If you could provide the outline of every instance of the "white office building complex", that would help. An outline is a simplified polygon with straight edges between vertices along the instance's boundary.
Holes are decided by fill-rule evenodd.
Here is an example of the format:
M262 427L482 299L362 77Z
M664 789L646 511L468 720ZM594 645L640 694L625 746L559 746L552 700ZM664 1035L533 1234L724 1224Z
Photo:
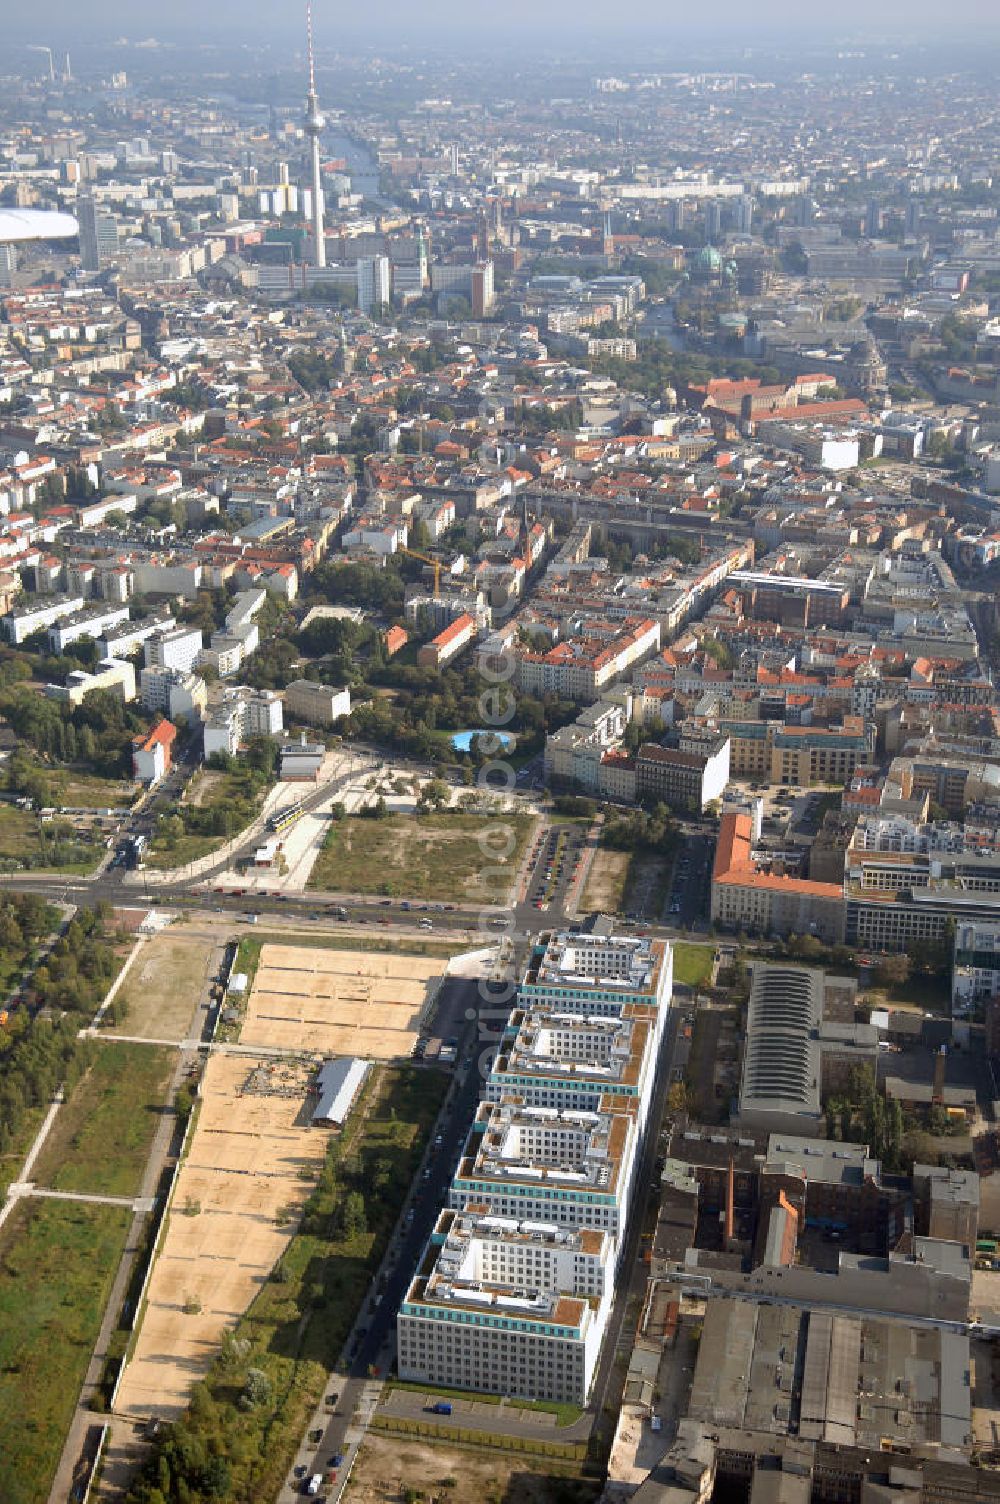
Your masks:
M628 1106L642 1132L652 1097L658 1050L658 1038L651 1018L627 1016L617 1019L559 1014L542 1008L513 1011L485 1086L486 1099L497 1104L510 1095L528 1107L596 1111L604 1097L612 1093Z
M577 1229L546 1222L499 1217L470 1207L465 1213L446 1209L440 1214L431 1239L439 1247L438 1270L460 1281L496 1284L521 1284L542 1290L573 1294L590 1299L603 1307L614 1298L614 1240L608 1233L589 1228Z
M607 1110L591 1111L522 1108L510 1102L500 1105L482 1104L464 1157L460 1161L448 1196L452 1209L485 1204L495 1215L547 1222L572 1228L592 1227L609 1234L616 1242L627 1224L630 1193L641 1135L633 1113Z
M518 991L518 1003L525 1008L540 1006L564 1013L575 1013L619 1019L627 1005L641 1005L652 1010L656 1023L656 1035L661 1038L672 994L673 952L670 943L649 938L545 932L539 938Z
M424 1260L401 1305L397 1323L399 1376L415 1382L583 1404L589 1394L611 1305L614 1272L624 1240L672 989L672 950L668 942L619 937L545 934L534 948L468 1140Z
M400 1378L489 1392L514 1392L542 1399L584 1404L590 1387L611 1302L612 1249L608 1236L592 1229L566 1229L550 1224L506 1219L490 1215L443 1213L431 1241L440 1247L432 1273L412 1282L397 1319Z

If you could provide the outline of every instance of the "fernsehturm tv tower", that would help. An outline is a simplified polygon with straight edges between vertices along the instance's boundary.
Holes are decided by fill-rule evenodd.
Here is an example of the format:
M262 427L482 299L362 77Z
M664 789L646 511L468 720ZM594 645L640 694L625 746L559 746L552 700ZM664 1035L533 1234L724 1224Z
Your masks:
M311 141L312 195L312 212L314 247L314 265L318 268L326 267L326 256L323 207L323 194L321 178L320 135L326 124L325 119L319 108L315 80L311 3L307 3L306 12L307 26L309 82L304 128Z

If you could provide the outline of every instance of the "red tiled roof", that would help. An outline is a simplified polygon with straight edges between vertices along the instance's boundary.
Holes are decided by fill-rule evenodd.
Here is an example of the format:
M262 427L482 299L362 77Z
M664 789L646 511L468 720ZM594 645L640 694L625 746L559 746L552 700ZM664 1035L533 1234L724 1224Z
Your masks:
M843 892L839 885L762 872L755 865L752 854L752 823L749 814L729 813L721 818L712 882L738 886L750 885L775 891L840 901Z
M167 719L159 722L144 736L140 734L133 739L133 745L137 750L150 751L158 744L168 748L173 744L177 734L177 727Z

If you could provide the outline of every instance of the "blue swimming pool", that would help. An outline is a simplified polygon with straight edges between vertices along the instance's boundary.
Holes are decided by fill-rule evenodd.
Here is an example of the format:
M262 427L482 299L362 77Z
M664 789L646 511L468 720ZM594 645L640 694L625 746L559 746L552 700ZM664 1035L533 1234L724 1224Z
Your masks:
M478 736L495 738L500 750L505 750L513 745L514 739L510 734L485 728L478 728L456 732L451 739L451 745L456 751L467 752L471 750L473 738ZM490 742L491 748L495 743Z

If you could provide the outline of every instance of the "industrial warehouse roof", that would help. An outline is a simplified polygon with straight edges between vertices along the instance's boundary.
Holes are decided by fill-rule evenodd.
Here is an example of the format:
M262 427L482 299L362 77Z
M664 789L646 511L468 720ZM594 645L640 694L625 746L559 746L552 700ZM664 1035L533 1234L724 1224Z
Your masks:
M316 1083L319 1093L319 1099L313 1113L312 1122L339 1125L346 1119L370 1068L370 1062L351 1057L326 1060L319 1070Z
M792 1306L775 1307L719 1298L708 1304L689 1405L689 1415L703 1423L781 1434L795 1428L800 1438L849 1446L880 1447L886 1438L912 1446L967 1448L971 1437L971 1399L967 1376L969 1345L967 1334L913 1326L903 1321ZM801 1386L796 1404L795 1378L801 1362Z
M816 1118L820 1109L820 1051L819 1028L822 1019L823 973L798 967L762 965L754 967L748 1014L746 1040L740 1095L740 1115L759 1113L784 1113Z

